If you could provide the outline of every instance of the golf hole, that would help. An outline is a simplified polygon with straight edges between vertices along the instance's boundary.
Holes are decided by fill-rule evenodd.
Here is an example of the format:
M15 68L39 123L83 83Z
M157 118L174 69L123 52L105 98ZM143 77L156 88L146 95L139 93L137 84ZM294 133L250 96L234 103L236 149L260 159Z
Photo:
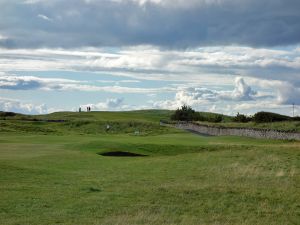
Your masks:
M144 157L148 155L146 155L140 154L128 152L120 151L114 151L112 152L111 152L97 153L102 156L115 157Z

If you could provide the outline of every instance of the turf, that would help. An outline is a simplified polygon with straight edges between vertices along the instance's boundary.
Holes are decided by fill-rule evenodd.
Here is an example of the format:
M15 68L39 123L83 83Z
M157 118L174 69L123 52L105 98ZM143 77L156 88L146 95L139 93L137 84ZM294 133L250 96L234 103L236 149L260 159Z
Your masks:
M126 224L151 224L155 225L166 224L182 224L190 225L199 224L210 225L223 224L227 225L280 224L298 224L300 220L300 178L299 174L300 164L300 143L293 141L277 141L236 137L205 137L172 129L156 130L157 116L150 113L148 118L128 113L123 117L107 114L106 119L99 119L98 115L92 116L95 119L78 117L74 120L62 123L25 121L2 121L0 136L0 224L20 224L24 225L47 224ZM121 131L112 133L104 131L91 132L83 125L70 129L68 123L84 123L89 120L88 126L95 127L108 121L123 124ZM107 152L126 152L135 154L146 155L146 157L112 157L100 155ZM145 134L137 135L133 133L136 128L148 125ZM53 119L62 119L53 114ZM130 122L135 124L129 130Z
M34 125L43 125L45 121L51 121L52 123L51 127L47 122L47 130L40 129L40 132L50 133L51 132L58 132L58 130L70 128L67 132L72 132L72 129L80 126L85 126L89 129L84 129L84 127L80 127L80 130L84 133L97 133L105 131L106 124L110 123L114 124L116 129L114 132L121 131L116 133L122 133L122 126L125 128L131 127L127 124L134 123L139 124L138 128L147 134L147 129L143 129L149 125L158 125L160 120L166 121L170 121L170 118L174 111L166 110L137 110L139 111L116 112L105 112L107 111L99 112L59 112L43 115L26 115L11 113L0 112L0 131L9 131L22 130L29 133L33 128L29 122L34 123ZM232 127L247 128L268 129L295 132L300 132L300 121L287 121L279 122L259 123L251 122L243 123L233 122L233 117L210 112L199 112L202 117L209 118L214 118L219 115L223 118L222 122L217 123L209 122L202 122L198 121L197 123L220 127ZM153 130L157 131L160 126L156 126L156 128L151 127L149 130L153 134ZM23 121L27 121L29 125L27 129L23 127L27 125ZM126 131L129 132L133 132L132 128ZM98 131L100 126L103 131ZM18 127L15 130L14 126Z
M231 122L213 123L207 122L197 122L198 124L202 124L211 126L222 127L241 128L252 128L259 129L276 130L292 132L300 132L300 122L298 121L284 121L282 122L277 122L261 123L249 122L245 123Z

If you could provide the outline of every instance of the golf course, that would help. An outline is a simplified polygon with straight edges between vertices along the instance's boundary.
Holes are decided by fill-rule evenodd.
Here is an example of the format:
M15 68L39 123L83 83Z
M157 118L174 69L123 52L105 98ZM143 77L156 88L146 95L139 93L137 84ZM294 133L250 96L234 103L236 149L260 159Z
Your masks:
M197 225L286 225L299 224L300 218L300 141L272 140L230 136L203 136L174 128L160 126L160 120L169 119L172 112L167 110L143 110L127 112L63 112L34 116L4 113L0 114L0 225L50 225L55 224L78 225ZM292 126L299 126L299 122L291 122ZM274 128L280 126L273 123Z

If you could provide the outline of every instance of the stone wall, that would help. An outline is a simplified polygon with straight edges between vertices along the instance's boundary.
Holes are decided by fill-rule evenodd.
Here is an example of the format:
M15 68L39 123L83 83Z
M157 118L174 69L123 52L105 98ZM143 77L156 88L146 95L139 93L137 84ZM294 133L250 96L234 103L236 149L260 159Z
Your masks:
M189 130L197 132L202 134L214 136L242 136L256 138L272 139L285 140L300 140L300 133L295 133L282 131L272 130L261 129L239 128L233 128L215 127L206 125L202 125L191 123L183 123L171 124L161 123L162 125L175 127L181 129Z

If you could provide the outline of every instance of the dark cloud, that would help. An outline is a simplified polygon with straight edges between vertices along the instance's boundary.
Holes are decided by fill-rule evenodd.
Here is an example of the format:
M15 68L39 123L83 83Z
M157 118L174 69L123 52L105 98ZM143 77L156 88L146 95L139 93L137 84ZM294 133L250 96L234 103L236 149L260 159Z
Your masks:
M141 5L134 1L125 0L115 1L96 1L72 0L33 1L29 4L15 0L1 0L0 5L0 34L8 37L4 40L0 40L0 46L11 48L22 48L55 47L69 48L89 46L121 46L146 44L176 48L210 45L229 45L234 44L252 46L276 46L296 44L300 42L300 0L242 0L200 1L189 1L177 5L171 1L165 1L165 4L157 4L149 2Z

